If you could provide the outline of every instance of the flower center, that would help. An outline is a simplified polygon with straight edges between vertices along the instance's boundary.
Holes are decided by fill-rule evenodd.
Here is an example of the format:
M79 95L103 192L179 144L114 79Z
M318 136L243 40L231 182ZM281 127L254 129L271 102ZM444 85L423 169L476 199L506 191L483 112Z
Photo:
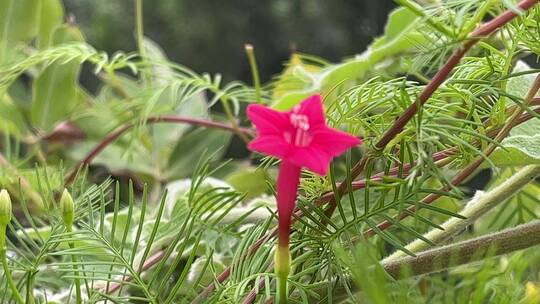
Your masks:
M306 115L298 114L293 112L290 116L290 122L294 129L294 132L284 132L284 138L287 143L292 144L299 147L304 147L308 146L311 142L313 138L309 131L310 128L309 119Z

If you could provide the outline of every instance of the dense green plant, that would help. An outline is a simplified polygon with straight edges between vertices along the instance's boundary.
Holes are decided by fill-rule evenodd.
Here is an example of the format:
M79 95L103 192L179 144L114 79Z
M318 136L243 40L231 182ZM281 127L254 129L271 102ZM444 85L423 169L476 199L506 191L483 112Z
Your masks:
M423 1L395 0L401 6L389 15L384 35L375 39L366 52L337 64L304 54L293 53L283 72L266 85L259 84L254 48L245 47L254 77L253 86L238 82L223 83L220 75L200 74L168 60L158 45L143 34L142 0L134 0L137 52L108 54L94 49L69 17L66 23L60 0L0 0L0 189L0 223L1 303L268 303L275 293L273 262L275 215L274 187L276 160L255 155L250 159L226 159L227 147L249 141L254 134L243 114L247 103L264 103L280 110L289 109L314 92L324 96L328 124L363 138L364 144L333 162L326 178L304 171L291 240L292 270L289 280L290 303L486 303L536 303L538 296L540 255L536 246L540 243L540 189L534 178L540 174L540 70L532 67L540 55L540 7L537 0L478 1L474 0ZM494 173L486 188L470 198L463 183L487 167ZM77 83L81 73L94 75L101 84L94 93Z

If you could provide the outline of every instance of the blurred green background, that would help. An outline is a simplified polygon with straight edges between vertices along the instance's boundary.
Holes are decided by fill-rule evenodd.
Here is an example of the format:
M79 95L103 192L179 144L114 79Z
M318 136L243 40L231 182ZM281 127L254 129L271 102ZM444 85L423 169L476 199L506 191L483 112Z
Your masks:
M145 0L144 5L144 19L145 35L158 43L172 60L200 72L221 73L228 81L237 79L249 82L251 78L243 47L246 42L254 45L262 78L265 82L281 70L292 49L311 54L333 61L362 52L371 41L373 37L382 33L388 12L396 5L390 0L375 1L371 0L226 0ZM119 50L128 51L135 50L134 27L134 5L132 0L64 0L67 13L72 15L85 34L88 41L98 49L113 52Z

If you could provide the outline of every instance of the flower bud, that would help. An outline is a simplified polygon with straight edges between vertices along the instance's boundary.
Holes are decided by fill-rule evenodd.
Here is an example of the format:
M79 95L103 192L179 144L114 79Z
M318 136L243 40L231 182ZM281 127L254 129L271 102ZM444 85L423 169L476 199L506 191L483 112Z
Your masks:
M64 189L60 201L60 207L61 215L65 225L70 228L72 226L74 218L74 202L72 197L67 189Z
M4 226L4 227L8 225L11 220L12 210L12 204L10 196L8 192L4 189L3 188L0 192L0 225Z

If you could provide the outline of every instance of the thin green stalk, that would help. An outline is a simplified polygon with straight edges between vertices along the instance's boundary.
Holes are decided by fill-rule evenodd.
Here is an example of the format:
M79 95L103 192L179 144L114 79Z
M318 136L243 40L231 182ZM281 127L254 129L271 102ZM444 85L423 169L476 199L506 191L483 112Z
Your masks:
M75 285L76 297L76 303L80 304L81 302L82 304L82 295L81 291L80 282L77 264L77 259L76 257L73 253L71 256L71 260L73 264L74 281ZM75 243L71 241L68 244L71 250L75 248ZM67 227L67 232L70 233L72 232L72 227Z
M253 47L250 43L245 45L245 50L247 55L251 70L254 88L255 88L256 97L256 101L257 103L261 103L262 102L261 93L261 85L259 73L255 55Z
M277 285L276 300L275 304L286 304L288 303L287 278L286 276L282 276L278 275L277 278Z
M60 209L62 218L68 234L71 234L72 232L75 210L75 205L72 197L68 190L65 188L60 199ZM79 275L78 271L77 262L76 256L72 253L71 258L73 268L75 288L76 294L76 304L82 304L82 296L81 292ZM75 246L73 241L68 241L69 248L74 250Z
M144 41L143 19L143 15L142 0L135 0L135 4L136 26L136 34L137 44L139 52L142 57L146 57L146 50L145 50L143 41Z
M0 260L1 260L5 278L6 278L7 282L12 294L15 299L17 303L23 304L25 303L15 284L13 280L11 271L7 262L6 248L5 241L6 230L6 226L0 224Z
M146 54L146 50L144 46L144 38L143 15L143 0L135 0L135 9L136 35L137 45L139 53L143 60L147 58ZM143 80L148 84L151 80L149 76L143 70L142 72Z
M276 285L276 293L275 304L288 304L288 289L287 282L290 272L291 258L290 251L288 245L288 239L286 244L279 244L276 246L275 257L274 256L275 261Z

